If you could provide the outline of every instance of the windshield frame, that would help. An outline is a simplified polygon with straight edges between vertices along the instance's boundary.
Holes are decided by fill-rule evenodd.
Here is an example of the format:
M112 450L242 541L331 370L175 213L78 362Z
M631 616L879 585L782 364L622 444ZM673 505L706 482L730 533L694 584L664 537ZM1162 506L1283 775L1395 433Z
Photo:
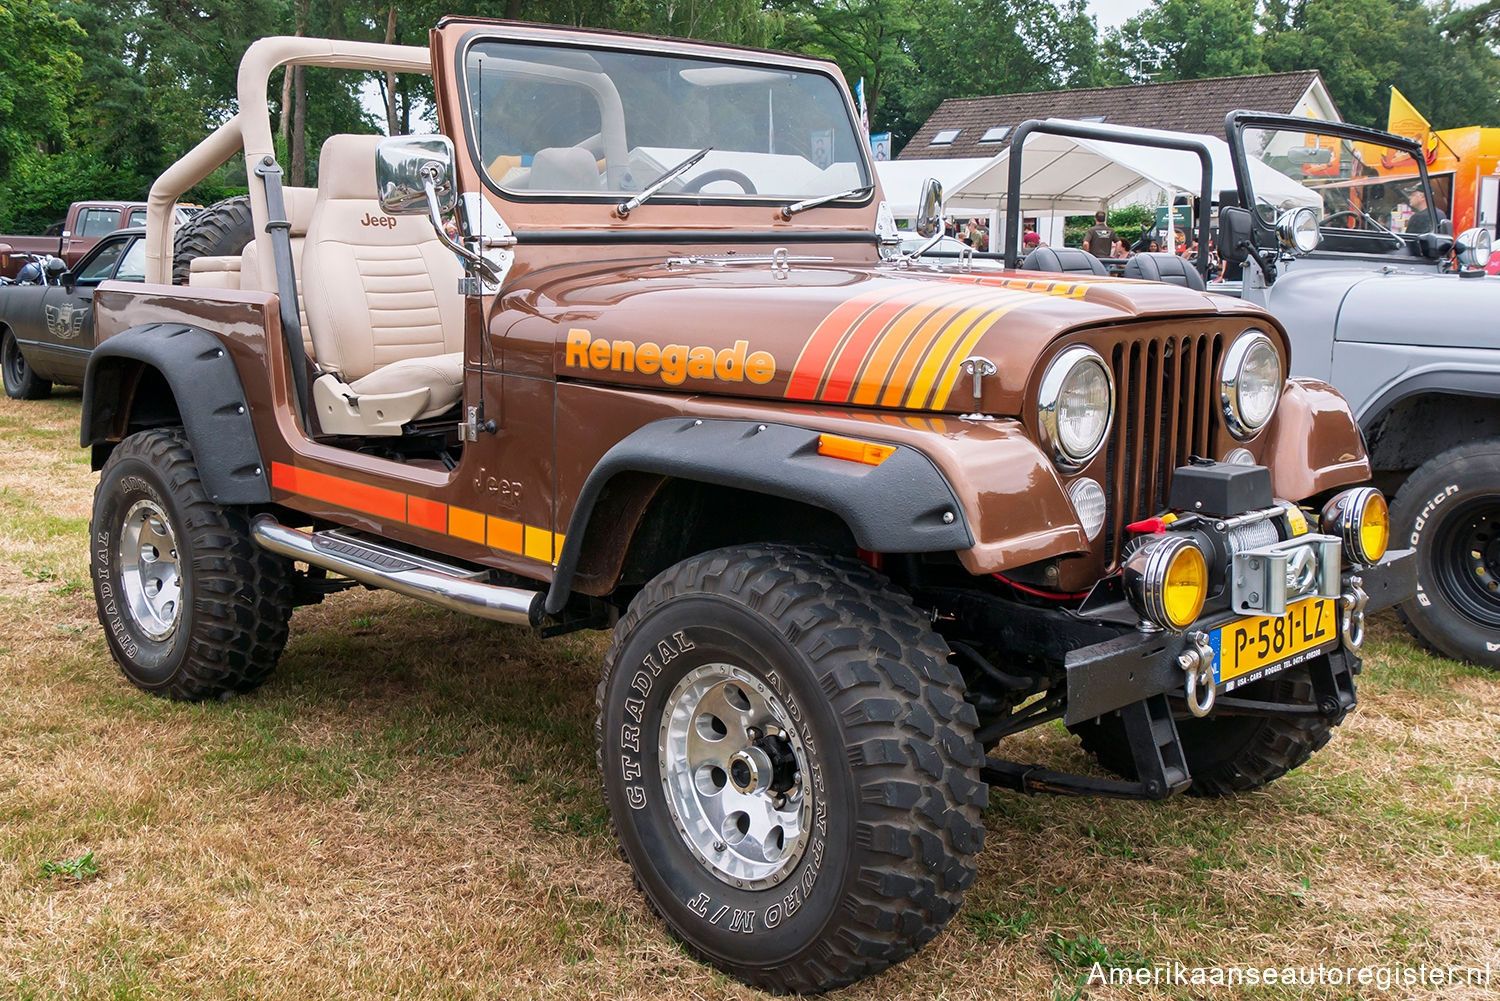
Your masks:
M473 47L484 42L619 53L702 61L706 65L715 64L818 75L830 84L841 101L856 141L855 164L863 173L868 190L860 195L828 201L826 208L869 209L879 192L879 182L867 137L860 134L858 113L848 88L833 64L801 56L745 47L699 43L688 40L647 38L606 32L592 32L584 37L570 37L556 30L540 32L508 31L498 24L493 27L476 27L464 33L454 48L453 66L464 146L482 186L493 195L513 203L554 204L614 207L622 201L622 192L530 192L502 187L491 175L480 154L466 72L469 54ZM801 199L791 196L730 193L694 194L658 192L649 203L687 207L724 207L783 206Z
M1234 164L1239 204L1249 212L1256 236L1256 244L1263 247L1277 245L1276 225L1257 211L1244 132L1252 129L1310 133L1343 141L1380 145L1407 154L1414 164L1428 205L1434 205L1432 185L1421 145L1414 140L1377 129L1351 124L1295 116L1237 110L1226 115L1225 130ZM1374 244L1368 250L1340 251L1318 247L1308 255L1331 254L1373 257L1410 256L1421 241L1421 234L1400 232L1392 234L1402 242L1400 248L1390 243L1382 250Z

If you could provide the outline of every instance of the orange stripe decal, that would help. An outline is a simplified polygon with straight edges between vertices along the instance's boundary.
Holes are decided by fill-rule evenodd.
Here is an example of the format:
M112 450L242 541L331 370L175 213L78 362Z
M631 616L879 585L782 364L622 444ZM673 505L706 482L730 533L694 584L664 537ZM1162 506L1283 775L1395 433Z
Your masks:
M855 387L856 378L871 349L898 318L911 313L926 315L931 313L931 301L946 298L952 291L939 283L908 291L883 303L869 311L849 334L832 366L820 397L825 402L848 402Z
M403 522L407 521L406 494L310 470L273 462L272 477L273 485L294 493L386 519Z
M491 547L522 555L525 528L521 523L491 516L487 520L488 529L487 544Z
M482 545L486 544L485 529L485 516L481 513L454 506L449 507L448 534Z
M829 363L846 337L867 311L884 301L911 292L910 286L903 283L896 283L861 293L839 305L820 323L803 348L792 370L785 396L789 399L815 400Z
M448 506L443 503L408 494L408 520L410 524L434 532L446 534L448 530Z
M854 404L864 406L875 405L900 352L917 337L930 340L932 333L967 304L981 300L989 294L986 290L967 288L950 290L942 302L933 304L933 308L921 311L911 310L898 319L876 346L859 378L853 399Z
M927 356L912 384L905 406L912 409L925 409L934 385L953 354L956 346L975 330L982 331L987 328L997 309L1003 312L1011 308L1024 297L1018 293L992 294L983 305L970 308L948 325Z

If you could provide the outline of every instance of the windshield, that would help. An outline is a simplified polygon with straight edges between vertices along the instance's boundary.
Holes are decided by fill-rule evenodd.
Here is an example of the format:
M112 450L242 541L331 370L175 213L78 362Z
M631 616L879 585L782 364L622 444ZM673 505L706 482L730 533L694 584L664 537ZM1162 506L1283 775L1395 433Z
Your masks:
M1254 197L1254 208L1263 220L1272 225L1283 211L1305 205L1317 210L1325 250L1363 250L1406 246L1393 235L1418 234L1445 230L1448 217L1443 191L1432 191L1418 163L1404 150L1379 142L1359 141L1314 131L1247 127L1240 133L1251 168L1249 181Z
M639 191L700 150L712 148L688 170L665 185L652 201L750 198L782 202L832 195L872 183L844 96L832 79L821 74L644 53L488 41L472 45L465 58L469 106L480 159L491 181L509 193L616 197Z

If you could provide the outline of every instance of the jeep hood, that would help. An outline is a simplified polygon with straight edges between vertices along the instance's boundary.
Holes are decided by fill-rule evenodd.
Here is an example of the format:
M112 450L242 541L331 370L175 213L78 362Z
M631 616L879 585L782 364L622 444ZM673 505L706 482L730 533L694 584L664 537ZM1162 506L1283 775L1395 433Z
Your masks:
M970 391L955 391L965 359L981 355L998 369L985 384L985 408L999 414L1019 414L1032 369L1050 357L1049 345L1071 332L1155 318L1253 318L1265 314L1237 300L1154 282L1039 275L1025 272L949 273L883 266L841 267L793 260L781 269L764 257L746 261L567 267L527 274L507 291L501 316L522 316L502 332L509 346L550 344L556 377L630 387L835 404L962 413L975 405Z
M1349 284L1338 314L1335 337L1342 341L1397 344L1407 346L1417 343L1432 347L1467 347L1492 349L1500 347L1500 334L1495 325L1495 317L1500 314L1500 279L1487 277L1470 279L1436 273L1388 274L1366 274Z

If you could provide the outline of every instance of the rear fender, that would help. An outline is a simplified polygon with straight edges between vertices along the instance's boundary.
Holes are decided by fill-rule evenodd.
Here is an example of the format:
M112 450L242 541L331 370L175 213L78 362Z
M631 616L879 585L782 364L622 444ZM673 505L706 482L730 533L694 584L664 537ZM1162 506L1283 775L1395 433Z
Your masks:
M110 443L121 440L134 425L159 422L171 403L186 432L203 482L211 499L220 504L270 503L271 494L243 387L230 355L214 335L203 329L180 323L151 323L127 329L105 340L92 353L85 376L82 402L81 445L93 448L93 467L101 467ZM170 389L171 401L138 399L138 389L153 382L147 377L154 371Z

